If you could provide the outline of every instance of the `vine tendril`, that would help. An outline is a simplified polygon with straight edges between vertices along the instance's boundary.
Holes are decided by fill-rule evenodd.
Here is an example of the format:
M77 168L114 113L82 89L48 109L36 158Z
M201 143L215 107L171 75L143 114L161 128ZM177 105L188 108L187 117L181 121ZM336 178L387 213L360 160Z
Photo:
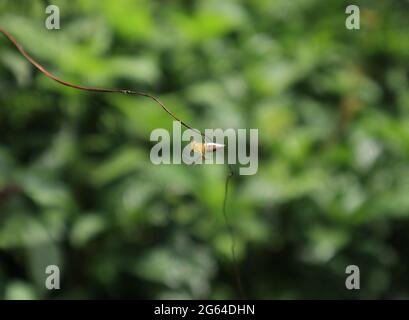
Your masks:
M226 226L227 226L229 234L230 234L232 243L231 244L231 253L233 262L234 270L234 274L236 281L236 283L241 299L246 299L241 279L239 265L236 256L236 239L234 229L228 218L226 207L227 208L228 189L231 178L235 175L229 163L228 165L228 173L225 182L224 196L223 203L223 214Z
M149 98L155 102L167 113L174 119L180 123L186 128L194 131L200 134L204 139L209 139L205 134L194 128L189 125L185 122L179 118L162 103L159 99L154 96L150 94L145 92L137 91L126 89L113 89L93 87L78 85L65 81L61 79L52 73L47 70L39 63L28 54L20 43L7 31L4 28L0 27L0 31L17 49L32 65L47 77L65 86L85 91L93 92L108 93L120 93L128 95L140 96Z
M27 53L23 47L10 33L0 26L0 31L34 67L47 77L57 82L62 85L76 89L90 92L109 93L119 93L129 95L146 97L152 100L156 103L169 115L175 120L177 121L186 128L194 131L200 134L205 139L212 141L212 140L200 131L192 127L178 117L170 110L157 98L149 93L126 89L112 89L77 85L63 80L47 70ZM234 268L234 272L238 288L241 298L245 298L244 292L240 276L239 266L238 265L235 252L235 237L234 230L229 221L226 210L228 193L228 188L230 180L234 174L229 164L228 165L229 170L225 184L225 191L223 203L223 214L225 222L231 236L232 242L231 250Z

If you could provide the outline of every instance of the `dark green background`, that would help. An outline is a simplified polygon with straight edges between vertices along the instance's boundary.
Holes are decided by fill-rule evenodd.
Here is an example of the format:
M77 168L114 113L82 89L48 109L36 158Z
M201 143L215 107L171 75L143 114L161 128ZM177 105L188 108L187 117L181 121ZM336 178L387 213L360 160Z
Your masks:
M143 1L121 0L44 1L0 0L0 24L12 33L36 59L65 80L79 84L145 90L156 95L181 118L197 128L259 128L259 170L255 176L235 176L231 181L227 212L236 232L237 256L247 297L258 299L331 298L409 298L409 78L409 1L353 1L361 8L361 30L352 31L345 29L345 6L351 2L321 0L261 0ZM39 74L3 36L0 41L0 297L5 299L28 298L238 298L230 249L231 238L222 215L223 192L227 170L225 166L154 165L149 161L150 133L155 128L172 128L172 119L149 99L116 95L99 95L63 87ZM61 14L61 30L44 29L46 3L58 4ZM61 290L45 290L45 265L56 264L61 268ZM361 267L361 290L345 290L345 267L351 264Z

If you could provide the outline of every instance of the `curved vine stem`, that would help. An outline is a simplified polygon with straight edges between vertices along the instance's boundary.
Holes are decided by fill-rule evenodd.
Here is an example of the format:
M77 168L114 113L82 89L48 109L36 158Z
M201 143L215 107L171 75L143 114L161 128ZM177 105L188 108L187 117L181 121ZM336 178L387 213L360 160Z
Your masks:
M233 262L234 270L234 274L236 281L236 283L241 299L246 299L241 279L239 265L237 261L236 254L236 239L234 229L230 222L228 218L227 211L227 207L228 189L231 178L235 175L229 163L228 166L228 173L225 182L225 186L223 204L223 214L226 225L230 234L232 243L231 244L231 253Z
M210 140L205 134L194 128L189 125L185 122L179 118L164 105L159 99L154 96L150 94L145 92L137 91L126 89L113 89L93 87L78 85L65 81L56 76L47 70L39 63L28 54L23 47L10 33L0 26L0 31L17 49L24 57L27 60L37 69L47 77L63 85L80 90L92 92L107 93L118 93L130 95L146 97L149 98L155 102L167 113L174 119L179 122L186 128L194 131L198 133L205 139Z
M203 133L189 125L178 117L171 111L157 98L149 93L126 89L114 89L93 87L78 85L65 81L56 76L47 70L27 53L23 47L10 33L0 26L0 31L34 67L47 77L57 82L62 85L76 89L90 92L109 93L118 93L130 95L146 97L152 100L156 103L169 115L175 120L181 123L186 128L194 131L200 134L206 140L213 141ZM223 215L230 234L232 239L231 251L233 260L235 277L241 298L245 298L239 270L235 252L235 237L233 228L228 219L226 209L229 181L233 176L233 172L229 164L229 171L225 185L225 192L223 204Z

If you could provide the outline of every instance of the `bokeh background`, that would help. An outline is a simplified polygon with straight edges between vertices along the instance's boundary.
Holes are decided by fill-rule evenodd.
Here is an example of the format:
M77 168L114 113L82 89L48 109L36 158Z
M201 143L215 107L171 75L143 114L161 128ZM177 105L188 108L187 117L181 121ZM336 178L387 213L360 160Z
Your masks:
M28 1L0 0L0 24L15 36L32 55L61 78L78 84L145 90L159 97L174 113L197 128L259 128L259 170L255 176L235 176L231 181L227 212L236 234L236 253L246 297L257 299L325 298L330 299L409 298L409 1L353 1L361 8L361 30L351 31L345 28L347 2L319 0L258 0L144 1L134 0ZM170 165L155 166L149 161L150 133L155 128L172 129L172 119L148 98L95 94L62 87L35 70L2 35L0 42L0 297L4 299L119 298L239 298L230 248L232 240L222 214L224 187L227 169L224 165L202 166ZM61 269L61 290L45 290L45 266L56 263ZM45 7L49 4L60 6L61 30L45 30ZM345 290L346 266L353 264L360 267L361 290Z

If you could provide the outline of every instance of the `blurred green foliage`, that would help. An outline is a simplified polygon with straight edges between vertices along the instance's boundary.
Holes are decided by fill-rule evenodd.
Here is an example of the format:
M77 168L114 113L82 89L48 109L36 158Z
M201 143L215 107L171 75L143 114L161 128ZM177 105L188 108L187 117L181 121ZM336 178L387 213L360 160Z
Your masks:
M132 0L30 1L0 0L0 24L15 36L34 57L62 78L78 84L146 90L161 98L174 113L197 128L259 128L259 172L253 176L234 176L230 188L227 211L236 232L237 254L246 295L251 298L409 298L409 37L408 1L353 1L361 8L361 30L352 31L345 29L345 1L313 0L266 0L136 1ZM223 166L154 165L149 161L150 131L158 127L172 129L172 119L149 99L114 95L98 95L63 87L39 74L3 36L0 43L0 297L7 299L28 298L238 298L230 250L231 238L222 215L223 192L227 169ZM60 291L45 290L45 265L59 264L62 278ZM47 30L44 26L46 5L51 3L60 6L62 30ZM352 263L361 269L361 291L345 290L345 268Z

